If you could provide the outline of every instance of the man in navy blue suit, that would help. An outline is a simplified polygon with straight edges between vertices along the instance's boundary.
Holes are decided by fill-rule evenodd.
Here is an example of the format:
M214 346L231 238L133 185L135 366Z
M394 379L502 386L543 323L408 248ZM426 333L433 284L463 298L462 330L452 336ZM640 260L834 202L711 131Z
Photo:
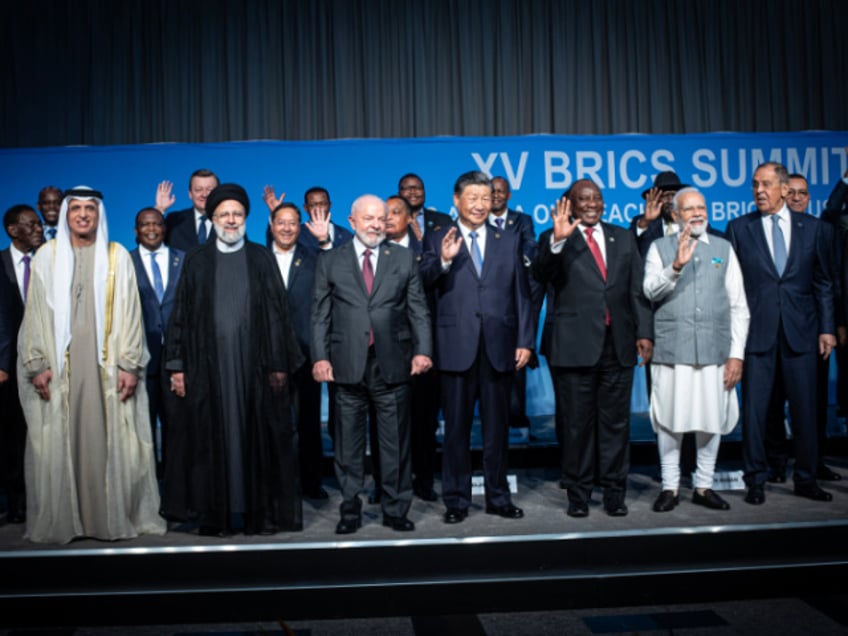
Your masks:
M426 190L423 181L417 174L407 173L400 178L398 185L398 194L406 200L410 208L414 223L411 227L419 240L423 240L423 235L440 227L447 227L452 221L451 217L447 214L425 207Z
M487 513L514 519L523 517L523 511L512 503L507 478L509 404L514 374L528 363L534 344L532 307L518 233L497 230L486 224L492 201L492 185L485 173L474 171L459 176L454 188L454 203L459 213L458 223L424 235L425 246L421 272L426 288L434 290L436 311L434 335L437 367L441 375L442 406L445 419L442 472L443 499L447 509L444 516L445 523L458 523L466 518L471 501L471 458L469 442L475 404L478 399L483 439L483 467Z
M29 274L29 263L44 240L42 223L35 211L29 205L19 204L8 209L3 216L4 229L11 240L10 248L0 251L0 286L2 290L0 301L0 413L0 483L5 486L7 502L7 522L22 523L26 520L26 504L24 470L24 462L27 428L18 392L17 351L18 332L23 318Z
M271 214L269 226L273 239L271 247L283 280L290 316L296 337L306 361L294 374L290 383L292 394L292 408L298 436L301 481L303 494L310 499L328 499L328 494L322 486L323 455L321 429L321 384L315 381L311 374L312 360L310 352L311 329L310 316L317 252L304 246L299 240L301 233L301 212L293 203L281 202Z
M215 173L207 169L197 169L190 176L188 194L193 206L187 209L168 213L165 219L166 226L165 243L186 253L198 246L204 244L215 235L213 223L206 213L206 199L213 189L218 186L219 180ZM174 204L173 183L168 181L162 181L157 188L155 207L163 214Z
M757 212L733 220L728 225L728 237L740 261L751 318L742 383L743 417L743 452L745 479L748 488L745 501L756 506L765 502L765 484L770 474L764 441L769 403L773 392L782 390L788 398L795 450L794 493L818 501L831 501L832 495L819 487L816 477L818 450L816 427L816 356L828 357L836 342L834 321L833 290L828 249L831 244L831 228L814 217L789 211L786 205L789 183L787 170L781 163L767 162L756 168L752 183Z
M141 304L144 327L150 358L146 373L146 383L154 444L158 447L157 458L157 475L161 478L164 474L166 440L170 413L172 413L175 399L169 389L167 375L161 369L161 354L170 315L173 308L176 288L182 268L184 253L180 250L164 244L165 230L165 219L157 208L144 208L136 214L135 231L138 247L130 252L135 269ZM160 423L160 437L157 445L156 425L157 419Z

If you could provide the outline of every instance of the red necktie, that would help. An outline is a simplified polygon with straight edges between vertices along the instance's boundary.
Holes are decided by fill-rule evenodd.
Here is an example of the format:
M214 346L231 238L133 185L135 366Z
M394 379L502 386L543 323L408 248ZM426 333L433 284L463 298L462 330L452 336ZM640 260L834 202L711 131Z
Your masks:
M372 291L374 280L374 273L370 258L372 253L370 249L366 249L363 254L362 274L368 294L370 295ZM369 347L374 344L373 328L369 332Z
M593 236L594 228L589 227L585 229L586 241L604 281L606 281L607 275L606 267L598 244ZM610 315L607 307L605 314L605 324L610 325Z

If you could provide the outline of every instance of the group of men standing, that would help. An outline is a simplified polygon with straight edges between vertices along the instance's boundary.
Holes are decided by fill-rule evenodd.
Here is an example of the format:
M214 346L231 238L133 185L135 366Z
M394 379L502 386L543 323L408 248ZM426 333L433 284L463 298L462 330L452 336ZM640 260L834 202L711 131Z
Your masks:
M401 532L415 529L407 515L414 495L434 501L435 428L440 406L445 422L441 480L445 523L461 523L470 513L472 468L469 439L476 406L481 416L486 513L514 520L523 517L507 486L508 428L516 412L513 386L534 355L540 298L548 289L549 349L569 516L586 517L594 487L601 486L606 514L625 516L631 392L635 365L650 365L651 420L657 435L663 486L653 508L660 513L678 506L682 436L694 432L697 459L692 501L709 508L726 509L730 505L711 489L720 438L735 426L739 413L735 387L741 378L746 502L760 505L776 470L766 438L776 403L789 402L795 449L794 492L802 497L830 501L817 479L840 477L822 472L816 424L816 367L836 345L836 324L844 325L844 310L835 303L841 259L829 224L788 210L789 176L779 163L758 166L752 182L758 212L730 222L726 239L708 227L704 195L665 172L645 194L646 210L630 230L603 223L603 193L591 180L577 180L557 203L552 227L536 241L528 218L507 209L508 183L474 171L460 175L453 188L458 219L424 208L424 183L414 173L402 176L396 196L362 195L351 206L350 232L330 220L330 194L320 186L305 193L306 224L298 208L266 187L264 199L270 213L266 247L247 240L244 228L251 204L244 189L202 169L189 178L190 209L163 214L175 202L169 181L158 185L155 207L142 209L135 218L138 247L130 253L109 240L102 194L82 186L64 193L49 237L32 209L20 205L5 214L15 283L3 282L3 313L0 380L6 410L17 378L26 424L3 430L21 449L26 436L26 476L22 452L5 450L10 512L27 523L26 536L34 541L65 542L80 536L114 539L165 531L165 520L197 523L200 534L268 533L302 529L301 495L326 500L321 481L320 383L328 383L335 472L342 494L337 534L350 534L360 528L368 428L384 525ZM18 365L7 362L15 333Z

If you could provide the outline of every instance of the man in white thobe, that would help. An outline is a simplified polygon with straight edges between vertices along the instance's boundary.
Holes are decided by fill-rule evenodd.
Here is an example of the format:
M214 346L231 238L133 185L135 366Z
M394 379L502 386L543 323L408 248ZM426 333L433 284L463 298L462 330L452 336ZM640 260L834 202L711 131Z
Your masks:
M101 193L82 186L65 193L58 222L56 239L37 252L33 260L27 303L18 342L19 393L28 427L25 466L28 514L25 537L34 542L66 543L77 537L113 540L166 532L165 521L158 515L159 501L147 398L143 377L148 358L134 268L128 252L117 243L110 243Z
M650 414L653 428L657 435L662 477L662 490L652 508L659 513L672 510L679 503L680 449L684 433L695 432L697 467L693 477L693 502L712 509L727 510L730 505L711 488L721 436L731 431L737 423L740 409L734 389L741 377L745 345L750 318L740 268L734 252L728 241L708 233L705 199L696 188L687 187L678 191L672 202L682 227L679 233L654 240L649 249L645 265L644 294L655 306L655 327Z

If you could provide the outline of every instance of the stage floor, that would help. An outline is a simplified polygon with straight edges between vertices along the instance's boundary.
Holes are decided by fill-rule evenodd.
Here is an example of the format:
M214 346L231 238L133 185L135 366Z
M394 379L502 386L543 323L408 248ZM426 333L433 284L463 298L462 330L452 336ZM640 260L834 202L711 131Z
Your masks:
M443 523L443 503L414 500L408 517L417 525L413 533L397 533L383 526L380 506L365 503L374 485L367 478L363 494L363 527L353 535L335 535L341 496L328 464L324 484L329 500L303 500L304 531L262 536L201 537L188 525L172 525L167 534L113 542L80 539L65 545L39 545L23 540L23 525L0 525L0 614L9 626L246 621L283 615L292 619L540 610L775 597L827 589L826 579L848 576L848 454L844 436L830 441L837 452L826 460L844 479L821 485L834 495L831 503L816 502L794 496L791 482L767 485L765 505L753 506L743 502L744 490L721 491L732 507L727 511L710 510L691 503L691 489L683 485L680 506L668 513L653 513L652 505L661 488L654 444L633 444L627 494L628 516L611 518L603 511L600 488L595 491L587 519L566 516L567 495L559 486L556 445L536 434L534 440L510 448L510 460L517 487L512 500L525 511L524 519L509 520L485 514L483 495L475 495L468 519L454 526ZM732 472L741 468L738 440L723 441L718 470Z

